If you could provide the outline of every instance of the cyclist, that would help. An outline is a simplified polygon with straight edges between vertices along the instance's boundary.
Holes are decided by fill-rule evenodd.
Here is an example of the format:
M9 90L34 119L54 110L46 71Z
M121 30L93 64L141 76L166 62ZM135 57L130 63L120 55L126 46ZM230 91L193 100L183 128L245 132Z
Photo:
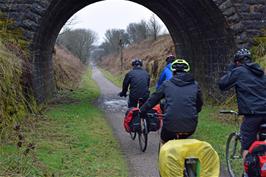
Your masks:
M161 99L165 98L165 117L163 120L163 125L161 133L161 143L163 144L169 140L180 138L180 139L185 138L193 134L196 129L198 120L197 119L203 103L200 88L197 82L195 81L190 72L190 67L187 61L183 59L176 59L171 65L171 69L173 73L173 77L169 80L164 82L159 88L148 100L140 109L140 115L145 116L147 111L149 110L157 104L158 104Z
M241 144L243 151L243 158L244 160L248 152L248 149L252 143L256 140L256 136L259 129L260 124L266 121L266 77L261 67L257 63L252 63L251 58L251 52L246 49L239 49L234 56L233 63L229 65L227 72L219 81L219 88L223 91L228 90L233 87L235 87L238 105L239 114L244 116L240 131L242 138Z
M166 59L166 63L167 63L160 76L156 86L156 89L160 89L159 88L165 80L168 80L172 78L171 63L175 60L175 56L173 55L169 55Z
M142 98L144 103L148 98L149 96L149 91L150 77L148 73L142 67L143 64L141 60L137 58L132 61L132 65L133 69L126 74L124 79L123 82L123 86L122 90L119 94L120 97L126 97L127 95L128 88L130 85L130 90L128 104L128 108L133 107L137 107L138 102L139 98Z

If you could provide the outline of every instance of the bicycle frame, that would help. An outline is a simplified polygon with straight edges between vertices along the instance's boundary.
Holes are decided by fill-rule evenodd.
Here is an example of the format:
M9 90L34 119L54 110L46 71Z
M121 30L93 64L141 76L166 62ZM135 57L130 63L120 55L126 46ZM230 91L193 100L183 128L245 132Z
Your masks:
M184 176L187 177L200 177L200 164L198 159L193 157L189 157L185 159L185 165Z
M220 113L225 114L230 114L234 116L234 118L235 124L238 130L229 134L226 144L226 157L227 169L229 173L230 176L233 177L240 176L239 172L240 173L243 173L242 151L241 144L241 136L239 130L240 120L239 122L238 116L239 116L238 112L231 110L221 110Z

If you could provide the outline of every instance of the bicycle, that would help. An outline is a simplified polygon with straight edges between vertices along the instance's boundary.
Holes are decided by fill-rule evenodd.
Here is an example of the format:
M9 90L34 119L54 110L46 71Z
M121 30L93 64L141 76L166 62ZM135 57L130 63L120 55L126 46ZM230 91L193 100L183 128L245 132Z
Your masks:
M229 134L226 145L226 160L228 172L230 176L231 177L238 177L243 175L243 164L242 153L243 151L241 147L241 135L239 131L236 131ZM231 110L221 110L220 113L225 114L229 114L234 115L235 119L234 119L237 126L239 127L239 123L240 124L238 119L239 115L238 112ZM259 137L265 137L266 124L262 124L261 123L260 128L258 133ZM263 141L265 139L260 139L260 141Z
M146 117L140 117L140 131L137 132L138 134L139 145L142 152L145 152L147 147L148 139L148 132L149 134L148 127ZM138 109L143 104L143 100L141 97L138 101L138 107L137 105Z
M132 140L135 140L137 135L138 135L138 137L140 149L144 153L147 147L148 139L148 132L149 134L148 128L147 121L145 117L140 117L140 115L138 112L136 116L135 114L135 118L137 119L136 127L139 127L134 130L135 131L130 131L129 133ZM143 103L143 98L140 98L138 99L137 108L140 108Z
M200 173L200 163L198 158L192 157L186 157L184 163L184 174L183 172L184 177L199 177ZM148 112L147 117L151 117L154 116L158 119L161 120L165 117L165 114L149 113ZM162 145L160 141L159 143L158 154L160 153L160 149ZM179 139L178 136L179 136L177 133L177 138L175 139Z
M239 131L236 131L229 134L226 144L226 163L228 172L230 176L231 177L237 177L242 176L243 170L242 150L241 145L241 136ZM238 117L240 117L239 116L238 112L231 110L221 110L220 113L223 114L230 114L234 116L234 120L235 124L237 127L238 130L240 125Z

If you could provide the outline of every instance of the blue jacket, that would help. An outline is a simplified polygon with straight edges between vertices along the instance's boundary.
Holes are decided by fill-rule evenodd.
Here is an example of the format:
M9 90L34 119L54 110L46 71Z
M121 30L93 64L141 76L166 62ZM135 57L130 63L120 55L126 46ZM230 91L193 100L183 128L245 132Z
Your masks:
M157 83L156 89L158 89L162 84L165 80L170 80L172 78L171 63L166 66L165 67L161 74L159 79Z
M220 89L224 91L229 89L235 87L237 97L239 113L243 115L255 115L266 114L266 77L263 71L258 64L252 63L247 63L240 66L230 70L220 79L219 84Z

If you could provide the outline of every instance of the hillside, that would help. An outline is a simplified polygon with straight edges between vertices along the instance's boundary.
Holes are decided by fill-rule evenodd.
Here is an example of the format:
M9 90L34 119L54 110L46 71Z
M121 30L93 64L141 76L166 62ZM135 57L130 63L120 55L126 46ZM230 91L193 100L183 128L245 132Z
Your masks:
M131 69L131 63L132 59L137 58L139 58L143 60L144 64L144 66L152 76L152 83L154 83L158 75L165 64L165 58L170 54L175 54L175 50L173 42L170 36L171 35L163 35L165 36L160 36L157 41L153 42L150 40L145 40L138 44L135 44L124 49L123 52L123 64L124 62L123 72L125 72L130 69ZM103 58L101 64L100 62L100 66L106 69L112 73L112 74L117 75L121 73L121 69L120 55L110 55Z
M56 86L58 90L66 90L64 89L71 90L75 89L79 86L79 82L81 78L81 77L84 73L85 69L85 65L82 64L80 60L71 53L65 48L61 46L56 45L55 48L53 58L53 64L55 76L55 80Z

